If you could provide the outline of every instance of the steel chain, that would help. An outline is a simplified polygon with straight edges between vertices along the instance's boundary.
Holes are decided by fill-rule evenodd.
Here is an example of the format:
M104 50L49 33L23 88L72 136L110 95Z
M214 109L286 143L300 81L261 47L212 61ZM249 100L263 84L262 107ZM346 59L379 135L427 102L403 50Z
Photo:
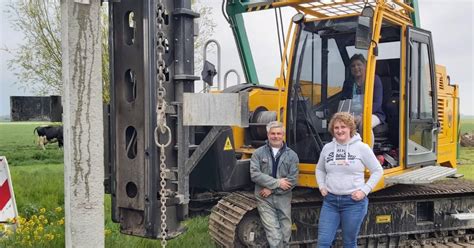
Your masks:
M156 79L157 83L156 88L157 88L156 93L157 100L156 109L156 121L157 125L154 131L154 137L156 145L160 148L160 163L159 167L160 171L160 203L161 205L160 210L161 214L160 217L161 223L160 227L161 241L161 246L166 247L167 243L166 202L167 198L166 183L166 177L167 167L165 161L166 161L165 148L171 144L171 131L166 122L166 112L167 103L165 98L166 96L166 90L163 83L166 81L166 67L164 57L166 36L163 30L164 21L163 17L165 10L162 0L156 0L156 21L157 25L156 32L156 64L157 70ZM165 143L160 143L159 136L165 134L168 133L168 141Z

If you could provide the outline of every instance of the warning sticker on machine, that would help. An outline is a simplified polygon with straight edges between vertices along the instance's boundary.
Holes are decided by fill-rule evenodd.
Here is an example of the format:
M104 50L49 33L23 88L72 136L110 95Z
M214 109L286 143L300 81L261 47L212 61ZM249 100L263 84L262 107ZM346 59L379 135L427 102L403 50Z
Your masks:
M391 223L391 215L377 215L376 218L376 223L379 224L387 223Z
M0 223L4 223L16 218L18 214L15 200L14 195L12 183L7 161L4 156L0 156Z
M229 137L227 137L224 147L223 151L224 149L224 151L229 150L233 150L233 148Z

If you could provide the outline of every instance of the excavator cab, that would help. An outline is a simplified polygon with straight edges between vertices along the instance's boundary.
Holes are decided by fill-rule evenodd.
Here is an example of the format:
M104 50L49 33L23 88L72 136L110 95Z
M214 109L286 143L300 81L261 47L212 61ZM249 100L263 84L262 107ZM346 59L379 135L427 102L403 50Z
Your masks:
M369 55L366 47L358 48L358 38L360 31L359 16L341 18L311 21L302 23L299 29L289 86L289 95L287 120L288 132L288 144L300 155L300 161L307 163L316 163L321 147L333 139L328 130L328 123L333 114L340 111L346 111L359 115L363 115L365 101L372 105L372 96L362 87L361 99L343 99L344 82L351 82L350 58L357 53L367 59ZM376 74L381 80L383 88L382 107L387 119L373 129L375 138L372 142L375 154L391 153L393 158L387 166L393 167L398 166L398 157L395 150L399 149L399 137L388 130L399 130L399 107L401 36L401 27L383 21L381 31L381 38L377 44L378 56L373 56L376 60L376 71L371 73L368 59L365 68L365 73L367 80L373 80ZM359 101L359 107L354 107L357 103Z

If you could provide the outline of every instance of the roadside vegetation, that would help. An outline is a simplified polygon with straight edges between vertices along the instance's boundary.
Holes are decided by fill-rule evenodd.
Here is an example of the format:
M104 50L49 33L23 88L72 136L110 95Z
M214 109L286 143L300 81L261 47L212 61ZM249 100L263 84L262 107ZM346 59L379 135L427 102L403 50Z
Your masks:
M7 231L8 236L0 234L0 243L0 247L64 247L64 205L63 154L56 144L48 144L45 151L39 149L35 144L35 137L32 132L36 126L48 123L18 123L0 122L0 156L6 156L9 163L14 189L15 196L20 217L17 221L21 224L15 236ZM109 195L105 195L105 225L106 247L160 247L160 241L124 235L120 234L119 225L111 221L111 203ZM168 247L214 247L207 230L208 217L196 217L187 221L183 224L187 229L186 233L168 242ZM464 174L466 178L474 180L474 147L461 147L459 160L458 172ZM474 132L474 119L462 120L462 132ZM0 233L3 229L0 223Z
M65 247L64 230L64 184L63 151L59 149L57 143L46 145L45 151L38 148L35 143L36 139L33 133L34 128L40 125L45 125L51 123L11 122L0 122L0 156L6 156L9 164L14 190L15 197L20 218L16 220L21 224L15 235L8 231L2 235L4 225L0 224L0 247ZM111 221L111 206L110 195L105 195L105 223L106 247L160 247L160 241L125 235L120 234L119 225ZM168 242L168 247L214 247L207 230L208 217L197 217L182 223L187 228L187 232L179 237ZM7 238L5 234L9 234Z

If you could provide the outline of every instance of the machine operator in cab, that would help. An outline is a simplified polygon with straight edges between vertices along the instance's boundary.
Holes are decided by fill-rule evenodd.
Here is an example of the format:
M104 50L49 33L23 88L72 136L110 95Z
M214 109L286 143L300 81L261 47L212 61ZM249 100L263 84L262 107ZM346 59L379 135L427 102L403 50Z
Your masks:
M349 112L354 114L357 124L360 125L362 113L364 85L366 74L366 60L362 54L354 54L350 59L350 68L351 76L349 79L344 81L341 100L352 99L352 100ZM386 116L382 109L383 95L383 89L382 82L379 76L375 75L373 96L372 115L372 120L371 127L373 128L385 122Z
M251 179L255 184L255 195L258 202L258 210L262 224L263 224L268 242L271 248L287 247L291 236L291 209L292 189L297 185L298 167L299 160L297 154L283 143L285 132L282 122L272 121L266 125L267 137L267 143L256 150L251 157L250 168Z

